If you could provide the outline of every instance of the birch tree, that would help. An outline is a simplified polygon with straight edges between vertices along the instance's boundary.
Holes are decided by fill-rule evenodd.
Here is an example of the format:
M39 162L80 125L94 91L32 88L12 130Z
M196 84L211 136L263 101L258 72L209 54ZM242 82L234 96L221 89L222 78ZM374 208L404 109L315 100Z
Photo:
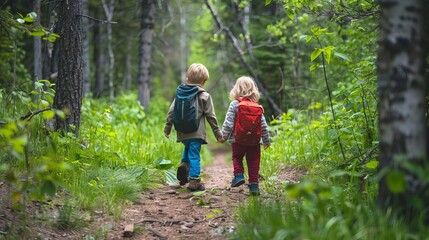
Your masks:
M427 136L428 132L427 127L427 81L425 77L425 43L424 18L428 13L428 9L422 0L381 0L380 4L381 8L381 28L377 62L378 86L380 98L379 103L379 127L380 153L379 158L381 173L385 173L380 182L378 199L381 206L388 208L392 207L398 209L403 213L413 214L416 206L425 206L429 201L427 186L427 167L428 161Z
M142 0L141 3L142 10L141 21L141 33L140 37L139 58L138 88L138 98L140 103L145 109L149 108L150 95L151 77L151 63L152 41L154 27L155 21L155 0Z

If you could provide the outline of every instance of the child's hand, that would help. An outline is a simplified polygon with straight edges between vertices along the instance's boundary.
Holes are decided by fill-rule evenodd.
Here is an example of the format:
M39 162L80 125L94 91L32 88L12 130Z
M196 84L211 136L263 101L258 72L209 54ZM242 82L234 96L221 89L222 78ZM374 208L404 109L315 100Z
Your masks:
M267 149L270 145L270 143L263 143L264 147L264 149Z
M169 138L170 133L164 132L165 137L168 138Z
M221 137L217 138L217 140L218 142L223 143L225 140Z

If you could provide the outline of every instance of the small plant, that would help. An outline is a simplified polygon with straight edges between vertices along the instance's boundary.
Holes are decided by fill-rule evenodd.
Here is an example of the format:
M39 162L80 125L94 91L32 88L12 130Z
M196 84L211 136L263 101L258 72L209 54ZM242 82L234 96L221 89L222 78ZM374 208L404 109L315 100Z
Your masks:
M85 225L81 214L78 213L71 205L67 204L64 204L58 211L58 215L55 222L54 226L59 229L63 230L70 229L77 229L84 226Z

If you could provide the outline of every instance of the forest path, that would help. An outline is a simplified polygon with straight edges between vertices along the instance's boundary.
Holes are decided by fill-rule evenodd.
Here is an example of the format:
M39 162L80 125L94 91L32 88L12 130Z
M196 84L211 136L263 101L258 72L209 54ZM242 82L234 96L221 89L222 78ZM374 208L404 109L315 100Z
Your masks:
M165 186L161 188L144 192L139 201L128 207L124 211L121 219L115 225L109 235L108 239L122 239L126 225L134 224L134 234L129 239L226 239L226 233L234 229L234 223L232 217L233 212L241 202L248 198L247 187L244 185L238 188L231 189L229 186L232 174L232 165L227 163L226 158L230 149L226 147L218 147L211 150L214 158L212 163L203 169L201 175L206 187L206 191L200 196L198 194L187 191L185 187L171 186Z
M127 237L127 239L185 239L189 240L198 239L207 239L216 240L227 239L227 234L235 229L235 225L233 215L239 204L245 202L249 197L247 185L245 184L237 188L230 188L230 182L232 178L232 164L226 158L231 156L229 147L224 146L211 149L214 158L211 164L203 168L201 175L206 187L206 191L200 195L188 191L185 187L175 186L164 186L159 188L144 192L139 201L128 207L123 211L121 219L113 224L112 228L108 235L108 239L124 239L124 229L130 225L134 225L134 233ZM284 181L292 182L296 182L305 172L291 168L287 168L282 170L277 180L277 185ZM264 194L263 189L261 197L271 197Z

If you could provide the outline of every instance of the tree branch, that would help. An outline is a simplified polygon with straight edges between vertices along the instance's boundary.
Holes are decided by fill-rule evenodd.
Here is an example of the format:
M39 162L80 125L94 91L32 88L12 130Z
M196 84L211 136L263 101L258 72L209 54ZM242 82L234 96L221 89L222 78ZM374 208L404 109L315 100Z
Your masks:
M96 21L104 23L116 24L119 22L113 22L111 21L98 19L87 15L82 14L78 14L78 16L86 17L86 18Z
M28 117L28 120L31 120L31 118L40 113L51 110L52 109L50 106L49 108L41 109L38 110L33 112L31 111L30 111L25 115L21 117L20 116L20 120L26 120Z
M231 41L240 58L240 59L244 66L247 70L249 74L255 81L259 89L266 97L270 107L273 112L274 115L279 115L283 112L269 95L268 91L265 87L262 81L253 70L253 67L249 64L244 56L244 53L239 44L238 40L229 28L224 26L208 0L205 0L205 4L209 9L220 31L221 31L225 32Z

